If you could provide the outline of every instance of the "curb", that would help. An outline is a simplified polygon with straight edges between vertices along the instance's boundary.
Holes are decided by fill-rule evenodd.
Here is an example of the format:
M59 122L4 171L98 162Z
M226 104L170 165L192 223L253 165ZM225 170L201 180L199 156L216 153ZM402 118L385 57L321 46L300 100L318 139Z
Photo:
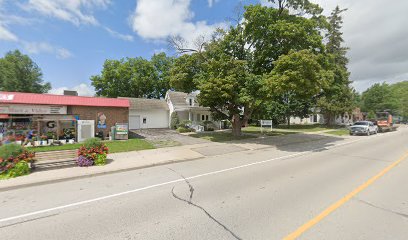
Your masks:
M140 166L123 169L120 169L111 171L107 171L96 173L92 173L90 174L71 177L62 178L58 179L52 179L38 182L22 184L14 186L2 187L0 187L0 192L4 192L8 191L13 190L30 187L37 186L45 185L49 184L62 182L80 179L90 178L93 177L106 175L124 172L131 171L139 169L149 168L158 166L167 165L175 163L179 163L193 161L205 158L203 157L197 157L197 158L178 160L173 160L165 162L159 163L155 163L147 165Z

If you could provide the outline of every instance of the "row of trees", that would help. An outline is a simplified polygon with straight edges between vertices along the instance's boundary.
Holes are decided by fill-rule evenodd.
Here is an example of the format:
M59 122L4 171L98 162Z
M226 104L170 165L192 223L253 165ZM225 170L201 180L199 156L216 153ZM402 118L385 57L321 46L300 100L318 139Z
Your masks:
M252 118L271 118L277 121L285 120L289 123L290 117L295 116L303 117L311 113L313 109L320 109L330 124L335 115L352 111L355 93L351 87L347 67L346 48L342 46L343 42L341 27L343 10L337 6L329 17L322 16L322 8L306 0L269 0L277 7L266 7L259 5L246 6L241 19L227 30L218 29L209 41L196 41L198 47L194 49L184 47L185 40L176 37L171 39L171 43L180 54L179 58L170 58L164 54L154 55L150 61L140 58L130 58L119 60L107 60L100 75L91 77L92 84L96 89L98 95L113 97L121 96L136 97L162 98L168 89L172 89L186 92L199 91L198 101L203 105L209 107L215 119L229 119L232 123L234 135L241 135L241 127Z
M377 83L372 86L362 93L359 103L363 111L369 113L372 117L376 111L377 112L386 110L391 112L392 114L400 116L404 118L404 119L408 119L408 81L404 81L406 82L401 82L390 85L386 83Z

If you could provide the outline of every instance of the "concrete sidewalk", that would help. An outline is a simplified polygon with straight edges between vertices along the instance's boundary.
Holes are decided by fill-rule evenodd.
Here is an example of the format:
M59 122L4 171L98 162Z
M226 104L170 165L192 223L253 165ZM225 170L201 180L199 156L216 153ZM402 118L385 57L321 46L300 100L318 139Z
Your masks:
M108 164L104 166L82 167L73 167L50 170L36 171L26 176L0 181L0 191L3 191L17 188L50 183L88 177L149 167L179 162L194 160L211 156L221 155L243 151L250 151L259 150L265 148L276 148L285 151L290 151L297 148L306 146L306 150L308 144L299 144L304 143L322 141L321 143L329 143L333 141L342 141L346 138L337 138L319 135L301 134L294 134L292 135L276 136L221 143L211 142L189 145L165 148L110 154L108 156Z

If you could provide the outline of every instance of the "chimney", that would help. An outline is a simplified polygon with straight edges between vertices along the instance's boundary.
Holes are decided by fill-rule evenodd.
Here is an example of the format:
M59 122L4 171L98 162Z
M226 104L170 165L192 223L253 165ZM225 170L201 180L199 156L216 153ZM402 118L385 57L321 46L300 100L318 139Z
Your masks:
M63 95L72 96L78 96L78 92L76 91L68 90L64 90L64 91Z

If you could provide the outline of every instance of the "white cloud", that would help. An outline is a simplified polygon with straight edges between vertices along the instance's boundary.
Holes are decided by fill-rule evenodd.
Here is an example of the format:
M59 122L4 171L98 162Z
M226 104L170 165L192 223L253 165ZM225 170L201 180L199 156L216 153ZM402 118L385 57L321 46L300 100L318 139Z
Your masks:
M0 23L0 40L11 41L18 41L18 37L7 29L7 28Z
M130 18L132 28L137 34L146 39L153 40L163 40L170 36L180 36L189 41L193 41L200 36L209 36L217 27L221 27L225 25L224 23L210 25L205 21L199 21L195 22L193 21L194 13L190 9L191 0L175 0L171 1L167 0L157 0L153 1L149 0L137 0L137 5L134 13Z
M208 0L208 4L210 8L215 4L213 3L216 3L220 1L221 0Z
M19 4L24 9L30 11L35 11L43 15L57 18L66 21L70 22L77 26L83 24L97 25L99 24L96 18L92 15L93 9L99 8L106 9L111 2L110 0L49 0L30 0L25 4Z
M122 34L115 31L107 27L105 27L105 29L110 35L114 37L122 40L127 41L133 42L134 39L133 36L125 34Z
M63 95L64 90L70 90L77 91L79 96L94 96L95 94L95 90L91 87L84 83L80 84L71 88L66 87L62 87L53 89L51 89L48 93L52 94Z
M57 48L56 50L56 54L57 58L62 59L67 59L73 57L73 54L68 50L64 48Z
M25 42L22 42L24 49L30 54L42 54L40 53L54 54L59 59L64 59L71 58L73 55L70 51L64 48L56 47L46 42L29 42L23 41Z

